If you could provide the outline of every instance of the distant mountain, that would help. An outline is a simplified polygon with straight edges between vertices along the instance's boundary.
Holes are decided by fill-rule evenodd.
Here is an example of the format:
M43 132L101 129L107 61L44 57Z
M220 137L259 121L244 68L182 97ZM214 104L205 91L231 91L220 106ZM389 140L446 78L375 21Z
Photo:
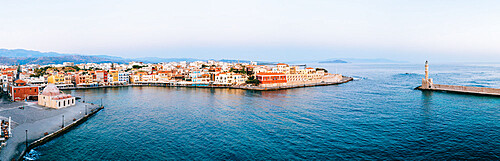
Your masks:
M408 62L402 61L398 61L389 59L381 58L370 59L354 58L335 58L333 59L328 59L325 61L330 61L341 60L346 61L352 63L406 63Z
M112 63L110 62L119 63L128 63L125 61L121 61L104 58L94 56L72 55L64 55L66 56L44 57L0 57L0 64L5 64L9 65L18 64L38 64L42 65L51 64L61 64L64 62L85 63Z
M143 57L141 58L134 58L128 59L126 60L133 61L137 61L147 63L152 63L169 62L178 62L185 61L189 62L200 61L205 61L201 59L191 58L168 58L150 57Z
M348 62L343 60L338 59L334 60L321 61L318 63L348 63Z
M63 56L67 54L62 54L54 52L42 52L29 50L19 49L11 49L13 50L7 49L0 49L0 57L31 57L46 57Z
M217 61L229 63L250 63L253 61L247 60L237 60L225 59L222 59L218 60L214 60ZM276 62L262 61L255 61L253 62L257 62L258 65L266 65L277 64Z
M38 64L42 65L53 64L61 64L64 62L74 62L75 64L82 63L126 63L134 61L146 63L174 62L186 61L188 62L201 61L205 61L207 60L192 58L166 58L152 57L130 58L124 58L116 56L100 55L86 55L68 54L64 54L53 52L42 52L29 50L19 49L0 49L0 64L10 65L21 64ZM228 62L233 63L238 62L238 60L221 59L216 61ZM258 64L276 64L272 62L267 62L257 61ZM247 60L239 60L239 62L244 63L251 63Z

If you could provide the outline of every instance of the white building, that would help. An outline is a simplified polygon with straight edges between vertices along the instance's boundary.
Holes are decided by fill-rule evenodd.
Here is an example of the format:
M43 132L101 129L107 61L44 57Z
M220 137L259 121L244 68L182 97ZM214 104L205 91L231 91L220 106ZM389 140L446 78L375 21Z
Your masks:
M74 105L76 104L75 97L71 96L72 95L62 93L54 84L48 84L45 88L42 93L38 95L38 104L42 106L59 109L62 108Z

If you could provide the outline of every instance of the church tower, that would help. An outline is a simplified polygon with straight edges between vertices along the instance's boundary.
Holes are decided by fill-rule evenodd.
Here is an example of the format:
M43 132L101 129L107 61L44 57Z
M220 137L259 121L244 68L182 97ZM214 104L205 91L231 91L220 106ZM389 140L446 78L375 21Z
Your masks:
M422 84L421 88L426 89L434 88L433 87L433 83L431 78L429 78L429 73L428 69L429 71L428 61L426 61L425 64L425 78L422 79Z

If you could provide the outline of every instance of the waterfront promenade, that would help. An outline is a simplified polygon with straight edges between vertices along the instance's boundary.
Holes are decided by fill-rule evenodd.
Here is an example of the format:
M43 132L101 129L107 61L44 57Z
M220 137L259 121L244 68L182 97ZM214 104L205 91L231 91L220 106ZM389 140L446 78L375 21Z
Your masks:
M249 86L245 85L235 86L221 86L203 85L183 84L167 83L169 82L163 83L164 82L150 83L133 84L127 85L109 85L105 86L85 87L61 87L58 89L62 90L66 90L87 89L110 88L128 87L141 86L153 86L174 87L178 87L201 88L228 88L232 89L255 90L263 91L270 90L279 90L295 88L311 87L318 86L324 86L341 84L349 82L353 80L353 78L351 77L345 77L344 75L340 81L336 82L311 82L299 83L284 85L266 87L256 86Z
M417 89L422 90L437 91L441 91L459 93L470 94L485 95L496 96L500 97L500 89L493 88L477 87L464 86L448 85L437 84L434 84L433 83L432 88L422 88L422 86L417 87Z
M85 105L87 105L87 112L89 112L93 109L99 108L95 105L78 102L76 105L60 109L53 109L37 105L36 102L19 103L15 102L16 103L4 106L4 103L0 108L0 117L5 120L6 118L11 117L13 122L12 137L6 141L7 145L0 150L0 160L10 160L14 158L17 159L22 152L27 147L25 146L26 140L26 130L28 130L27 134L28 136L28 144L45 136L45 133L50 134L55 132L61 129L63 122L63 114L64 116L64 125L67 126L79 119L85 116ZM19 106L24 106L24 109L20 109Z

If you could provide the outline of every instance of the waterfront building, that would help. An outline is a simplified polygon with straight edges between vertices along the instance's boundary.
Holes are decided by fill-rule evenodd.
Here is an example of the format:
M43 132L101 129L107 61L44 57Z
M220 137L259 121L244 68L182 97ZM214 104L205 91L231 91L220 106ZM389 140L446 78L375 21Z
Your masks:
M103 70L99 70L95 71L95 78L94 82L96 82L100 85L107 85L108 83L108 72Z
M256 77L260 82L261 85L265 87L270 86L279 86L286 85L287 81L287 76L284 74L286 73L258 73L257 72Z
M58 89L54 84L48 84L45 88L42 93L38 95L38 104L42 106L59 109L60 108L71 106L76 104L75 99L76 98L68 94L65 94Z
M215 75L215 79L214 84L217 85L231 85L232 83L232 76L229 74L225 72L221 73Z
M75 82L76 86L85 87L89 87L96 86L99 84L96 82L94 82L93 76L86 72L81 72L80 74L76 74L75 77Z
M14 84L10 86L9 91L9 96L10 96L12 101L32 100L35 100L39 93L39 87L37 86L27 86L27 83L24 81L19 79L15 81L14 80Z
M233 74L233 85L239 85L244 84L247 78L243 75L239 74Z
M130 82L133 83L137 83L141 81L140 79L140 75L136 74L132 75L130 77Z
M54 84L58 86L73 86L72 82L73 80L73 76L70 74L66 74L62 72L54 72L53 74L47 77L47 82L53 84Z
M192 78L193 85L194 84L209 84L211 79L210 74L201 74L201 75L195 78Z
M70 67L70 66L74 66L74 63L72 62L63 62L63 66Z
M53 74L48 77L47 78L48 83L59 85L57 84L64 84L65 82L65 80L64 73L54 72Z
M118 82L123 85L125 85L129 83L129 79L130 79L129 77L130 73L128 72L123 71L119 71L118 74Z
M290 69L289 70L289 65L284 63L278 63L276 67L271 69L273 70L271 71L278 73L288 73Z
M244 83L246 79L246 76L245 78L240 74L238 74L230 72L224 72L215 75L214 84L217 85L239 85Z
M108 81L110 85L117 85L122 83L120 82L119 81L119 71L117 70L110 70L108 73Z
M162 70L163 71L159 71L157 72L159 79L160 82L169 82L169 81L173 75L173 72L172 71L168 71Z
M198 61L193 62L175 62L152 64L146 64L139 62L132 62L128 64L103 63L99 64L93 63L81 64L77 64L78 68L73 66L69 67L64 67L69 64L61 64L41 66L37 65L27 66L18 66L17 69L8 65L2 69L3 73L0 73L0 81L2 81L4 87L10 83L15 75L13 73L20 70L19 78L29 83L43 86L47 83L51 83L57 86L68 86L89 87L113 85L125 85L130 83L137 84L146 84L153 83L191 85L204 85L208 84L224 86L244 85L248 77L257 77L258 72L262 86L273 86L296 85L326 82L336 81L342 75L332 75L323 70L310 67L304 69L299 66L291 65L280 63L274 66L264 65L258 65L255 63L234 63L211 61L206 62ZM83 70L78 71L74 70L79 68ZM267 75L263 73L272 73Z

